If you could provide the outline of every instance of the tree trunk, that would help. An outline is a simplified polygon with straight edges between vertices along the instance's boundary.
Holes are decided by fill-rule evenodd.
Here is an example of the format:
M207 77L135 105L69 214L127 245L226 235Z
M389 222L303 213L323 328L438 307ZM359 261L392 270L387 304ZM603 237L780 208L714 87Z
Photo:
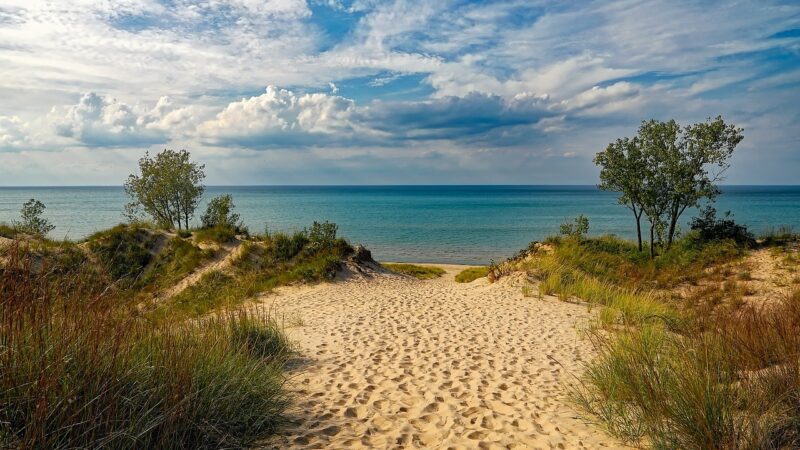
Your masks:
M653 259L655 255L654 250L654 224L651 223L650 230L650 258Z
M640 220L641 216L641 211L638 216L637 214L636 217L637 238L638 242L638 252L642 252L643 247L642 242L642 237Z
M677 222L678 216L678 209L674 208L671 212L670 224L668 232L666 248L668 250L670 249L672 244Z

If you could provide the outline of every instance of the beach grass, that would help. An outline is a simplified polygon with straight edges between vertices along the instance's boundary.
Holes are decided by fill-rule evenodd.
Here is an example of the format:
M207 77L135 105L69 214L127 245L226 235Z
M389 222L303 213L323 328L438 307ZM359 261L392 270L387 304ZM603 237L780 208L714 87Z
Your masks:
M557 238L548 240L549 248L510 263L538 281L539 294L555 295L565 301L582 301L601 306L596 326L587 331L599 352L572 387L571 398L587 420L596 422L618 438L633 445L663 449L795 448L800 442L800 290L776 299L768 306L753 305L743 300L751 274L738 264L748 250L729 240L700 242L690 233L654 260L641 255L633 244L611 237L581 239ZM785 245L785 240L775 240L776 245Z
M0 446L19 448L208 448L248 446L274 432L284 421L283 412L291 400L284 389L282 369L290 350L279 325L269 315L239 313L213 317L201 322L165 321L156 325L132 313L131 305L105 286L109 278L83 267L53 270L58 261L16 246L5 251L6 263L0 271L0 342L4 342L0 357Z
M488 276L489 272L489 267L472 267L463 270L455 276L455 281L461 283L468 283L480 278Z
M275 234L258 242L245 242L238 258L220 270L212 270L174 296L156 302L154 295L195 271L216 254L200 248L191 241L141 225L123 225L97 233L80 244L25 239L3 248L0 272L0 448L176 448L248 448L274 434L285 422L284 412L292 400L284 386L284 368L293 351L281 325L266 312L247 313L231 308L273 287L298 282L314 282L331 279L352 249L327 223L324 233Z
M444 269L433 266L426 266L403 263L387 263L382 265L386 268L397 273L408 275L421 280L426 280L438 278L446 273Z

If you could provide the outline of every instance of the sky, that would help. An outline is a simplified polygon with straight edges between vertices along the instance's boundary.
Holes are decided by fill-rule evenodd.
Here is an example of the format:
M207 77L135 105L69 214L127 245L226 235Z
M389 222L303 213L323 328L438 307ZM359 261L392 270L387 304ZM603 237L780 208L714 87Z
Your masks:
M155 152L165 148L190 150L194 159L206 165L207 184L595 184L598 178L591 158L617 137L634 135L642 119L675 120L686 125L719 115L744 128L744 140L737 148L726 184L800 184L800 1L631 1L269 0L1 0L0 5L0 185L120 185L146 151Z

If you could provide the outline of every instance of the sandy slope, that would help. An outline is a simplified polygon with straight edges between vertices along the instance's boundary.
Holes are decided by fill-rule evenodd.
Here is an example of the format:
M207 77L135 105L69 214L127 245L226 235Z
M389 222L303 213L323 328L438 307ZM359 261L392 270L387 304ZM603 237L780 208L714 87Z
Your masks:
M301 352L301 360L292 371L291 387L297 391L297 405L290 413L298 424L268 446L279 448L582 448L619 447L600 431L581 422L565 402L563 384L579 371L580 362L591 355L591 347L575 331L590 317L585 307L552 299L524 298L512 280L489 285L485 279L462 285L452 280L459 267L451 266L443 279L422 281L391 275L377 275L372 280L357 279L309 288L289 289L263 300L278 311L303 319L303 325L289 329Z

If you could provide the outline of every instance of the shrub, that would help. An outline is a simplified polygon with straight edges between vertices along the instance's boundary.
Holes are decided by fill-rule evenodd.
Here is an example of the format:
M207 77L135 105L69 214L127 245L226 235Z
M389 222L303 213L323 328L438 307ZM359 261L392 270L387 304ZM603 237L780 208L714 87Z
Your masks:
M707 207L700 211L701 216L693 218L691 225L691 229L697 233L697 237L703 242L726 240L731 240L735 242L739 245L749 247L755 245L755 239L752 233L750 233L744 225L738 224L733 220L730 211L726 212L724 218L718 219L716 216L716 210L712 207Z
M23 204L20 213L20 220L16 225L17 230L37 236L45 236L55 228L48 220L42 217L46 206L40 201L35 199L31 199Z
M307 233L308 239L311 244L323 248L327 248L333 246L336 238L338 228L337 224L326 221L322 223L314 221Z
M231 195L225 194L216 197L210 200L208 204L205 213L201 216L202 228L224 227L238 229L241 225L239 215L233 212L235 206Z
M465 269L455 276L455 281L461 283L468 283L480 278L488 276L489 271L489 267L474 267Z
M570 221L566 221L560 225L560 235L567 236L579 239L583 238L589 232L589 221L587 217L582 214Z
M309 242L309 240L305 232L296 232L291 237L284 233L274 233L271 238L271 243L274 257L280 261L287 261L298 255Z

